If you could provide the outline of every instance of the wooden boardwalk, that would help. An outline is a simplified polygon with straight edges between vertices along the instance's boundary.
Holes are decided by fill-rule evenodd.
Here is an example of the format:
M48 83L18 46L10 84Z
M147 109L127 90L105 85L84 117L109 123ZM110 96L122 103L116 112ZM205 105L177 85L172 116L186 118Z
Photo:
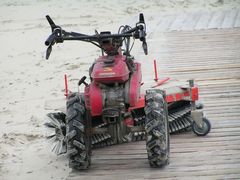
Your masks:
M239 7L234 8L236 9L223 10L211 11L203 10L191 12L172 13L168 14L164 13L158 13L157 16L159 18L154 18L150 20L151 24L148 24L148 31L150 30L151 32L160 31L171 31L190 30L194 30L207 29L218 28L216 29L227 28L240 27L240 11ZM135 22L139 18L135 16L135 19L130 21Z
M178 135L171 135L171 154L169 166L162 169L153 169L149 168L144 141L125 144L94 150L91 169L85 172L71 172L68 179L156 179L162 178L167 179L240 179L240 28L233 29L217 29L186 31L176 31L161 33L155 32L153 40L149 42L152 57L157 57L158 63L158 68L162 76L169 76L173 78L184 79L194 78L197 82L200 88L200 97L205 105L205 111L212 124L212 131L205 137L197 137L191 132ZM156 46L160 48L152 50L151 46ZM143 61L143 67L150 63L145 61L145 65Z

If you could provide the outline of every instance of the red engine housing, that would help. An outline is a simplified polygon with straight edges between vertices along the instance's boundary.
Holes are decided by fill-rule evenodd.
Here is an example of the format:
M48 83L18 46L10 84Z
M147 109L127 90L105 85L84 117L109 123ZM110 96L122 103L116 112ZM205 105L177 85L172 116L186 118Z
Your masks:
M97 59L94 63L90 72L90 74L92 81L90 85L85 88L85 104L87 109L90 110L92 116L98 116L102 115L103 105L104 104L102 95L102 91L101 85L109 85L118 83L124 85L124 103L129 105L130 107L136 105L140 97L140 89L142 77L141 68L141 63L134 63L134 67L131 73L127 65L126 60L126 56L122 55L117 55L115 56L102 56Z
M129 79L129 70L125 62L126 56L120 55L117 55L113 56L102 56L95 61L93 69L90 75L93 80L94 81L98 83L109 84L111 84L117 82L119 83L123 83Z

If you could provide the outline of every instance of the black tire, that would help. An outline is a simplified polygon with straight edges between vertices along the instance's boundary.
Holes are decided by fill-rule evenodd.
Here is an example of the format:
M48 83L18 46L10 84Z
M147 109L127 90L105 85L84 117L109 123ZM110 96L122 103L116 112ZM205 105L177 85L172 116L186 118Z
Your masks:
M91 163L91 137L89 133L89 129L91 124L88 122L90 122L87 116L87 112L85 108L84 100L83 96L77 93L74 93L69 95L67 102L67 111L66 115L67 131L66 137L67 141L67 152L69 156L69 167L80 170L87 169L88 169Z
M145 108L146 119L145 128L147 137L146 138L146 145L148 156L149 163L151 167L162 167L168 164L169 163L170 145L169 134L169 130L168 113L167 104L165 101L165 92L158 89L151 89L153 90L148 90L146 91L145 102L146 103Z
M198 126L195 122L194 120L192 124L192 129L195 134L199 136L204 136L208 134L210 132L211 128L211 124L209 120L207 118L203 117L203 125L202 127L198 127Z

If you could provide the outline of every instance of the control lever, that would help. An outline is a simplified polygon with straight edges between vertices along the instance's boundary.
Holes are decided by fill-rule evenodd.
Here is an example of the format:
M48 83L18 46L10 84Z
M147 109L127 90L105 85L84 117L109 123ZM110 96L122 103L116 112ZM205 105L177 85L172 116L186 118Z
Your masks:
M78 85L79 86L83 83L85 86L89 86L88 85L85 81L86 80L86 76L84 76L79 80Z
M146 35L146 27L143 13L140 13L139 16L139 24L138 22L139 26L139 38L141 42L142 40L142 47L145 55L149 54L148 53L148 47L146 41L146 37L145 39Z
M54 31L58 26L56 26L56 25L50 17L49 15L46 15L46 18L49 23L53 33Z

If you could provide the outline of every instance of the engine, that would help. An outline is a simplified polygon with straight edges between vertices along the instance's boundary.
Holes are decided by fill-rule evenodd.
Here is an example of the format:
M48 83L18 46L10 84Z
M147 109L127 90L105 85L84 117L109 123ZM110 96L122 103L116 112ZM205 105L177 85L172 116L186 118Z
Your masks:
M91 116L101 116L108 122L113 122L122 115L128 109L126 108L135 106L137 102L140 97L141 75L141 67L140 63L133 63L133 58L129 59L122 55L118 55L114 56L102 56L96 60L90 69L90 73L91 81L90 85L85 88L85 104L87 108L91 111ZM132 68L129 68L127 61L132 61Z
M115 84L113 87L109 86L105 86L101 88L102 90L102 95L103 107L102 114L103 120L109 123L115 123L118 118L125 112L125 98L124 100L125 94L123 84L121 85Z

